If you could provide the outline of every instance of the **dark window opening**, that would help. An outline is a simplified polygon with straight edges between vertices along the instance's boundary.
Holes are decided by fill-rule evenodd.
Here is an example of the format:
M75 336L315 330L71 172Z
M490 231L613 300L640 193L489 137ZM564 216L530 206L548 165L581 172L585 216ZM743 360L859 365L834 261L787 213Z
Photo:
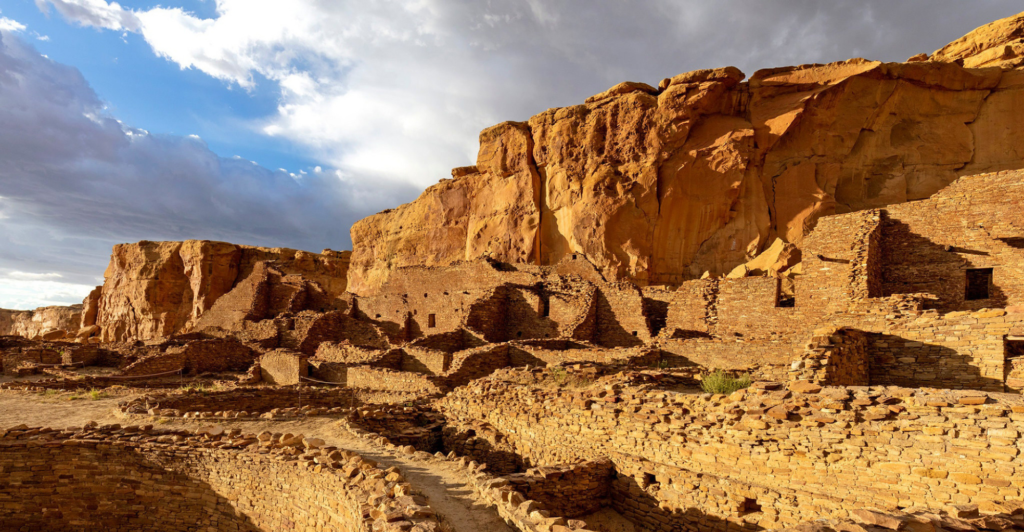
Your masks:
M429 314L428 317L428 328L432 328L436 327L436 315L434 314Z
M575 254L572 255L572 260L577 260L577 255Z
M378 319L382 317L382 315L380 314L376 314L376 318L378 318Z
M965 300L981 300L990 298L990 288L992 284L993 272L993 268L980 268L978 269L970 269L966 270L966 283Z
M425 298L428 298L428 294L426 292L424 295Z
M520 332L517 332L517 337L522 337L522 331L518 331Z
M753 513L760 512L762 508L755 499L748 498L744 498L741 506L740 511L741 515L747 515Z
M541 295L539 304L540 308L540 314L544 317L550 317L550 301L548 295Z
M632 331L632 335L635 337L638 336L638 331Z
M646 488L652 485L658 484L657 480L655 475L651 473L643 473L643 488Z
M780 308L795 308L795 304L796 300L795 297L781 297L778 302L777 307Z

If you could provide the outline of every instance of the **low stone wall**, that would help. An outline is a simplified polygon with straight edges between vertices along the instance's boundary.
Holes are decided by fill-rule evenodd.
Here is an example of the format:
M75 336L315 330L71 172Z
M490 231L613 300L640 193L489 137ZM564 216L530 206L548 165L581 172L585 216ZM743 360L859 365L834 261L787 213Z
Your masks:
M348 368L346 385L353 388L408 392L422 394L440 394L444 391L428 376L421 374L395 371L388 369L361 366Z
M347 418L348 425L376 433L402 445L410 445L421 451L428 452L435 452L441 449L441 430L444 424L443 417L429 406L430 399L423 399L403 404L387 404L365 405L355 409Z
M188 373L197 374L207 372L246 371L256 360L256 352L234 339L211 339L191 342L184 346L167 348L165 352L151 355L141 359L123 369L123 375L153 375L183 369Z
M522 493L526 498L539 501L554 515L572 518L583 516L601 509L609 505L610 488L612 477L613 465L608 459L563 466L534 468L525 472L504 477L513 489Z
M780 528L811 519L847 517L852 510L870 505L889 511L916 505L939 509L950 505L1024 500L1024 437L1024 398L1014 395L880 387L826 388L805 382L797 391L750 388L730 396L676 393L642 386L605 385L576 389L539 389L492 377L460 388L437 403L450 425L489 422L528 465L541 466L610 458L621 475L629 476L639 487L659 483L659 489L646 491L637 501L635 521L649 523L653 530L671 530L670 521L699 525L713 519L749 528ZM694 496L694 489L708 490L711 495Z
M662 360L671 367L680 367L694 365L710 370L718 369L736 373L749 373L754 380L784 382L789 379L789 372L792 361L805 350L789 339L744 341L740 338L730 339L694 339L682 340L660 339L654 345L662 351Z
M655 364L660 360L661 355L658 349L643 346L624 348L606 348L584 344L567 340L554 340L550 341L524 342L513 342L511 356L512 365L553 365L582 362L591 362L607 364L624 364L647 365Z
M183 380L177 375L167 377L148 379L124 379L116 377L89 377L48 379L28 381L0 383L0 390L40 391L51 390L87 390L117 386L127 388L150 389L176 389L182 387ZM189 383L195 383L194 379L190 379Z
M283 388L247 388L218 392L192 391L174 394L152 394L121 403L118 408L122 412L128 414L143 414L170 417L242 419L274 419L326 415L347 415L351 409L365 403L357 391L337 388L323 389L302 386Z
M264 354L259 358L260 374L262 381L270 384L283 385L291 385L298 384L303 377L308 377L308 356L300 352L280 349Z
M374 463L349 452L323 446L323 440L290 435L250 434L214 428L195 431L155 431L150 428L111 426L56 431L23 427L0 432L0 521L6 530L24 531L37 530L177 531L195 528L230 531L305 530L352 532L423 530L437 532L441 527L423 498L415 495L396 469L380 470Z
M501 475L513 474L524 470L523 460L517 453L515 447L507 442L502 434L487 423L474 423L467 425L449 425L444 427L442 431L443 446L445 450L467 457L481 464L487 464L489 471Z

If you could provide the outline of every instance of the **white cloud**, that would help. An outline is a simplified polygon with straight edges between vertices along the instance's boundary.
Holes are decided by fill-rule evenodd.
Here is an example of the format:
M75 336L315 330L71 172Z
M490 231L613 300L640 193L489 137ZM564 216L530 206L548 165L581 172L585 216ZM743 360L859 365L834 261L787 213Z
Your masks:
M0 31L17 32L25 30L27 27L14 20L4 17L0 17Z
M91 26L118 31L122 30L137 31L140 23L132 12L124 9L116 2L107 3L103 0L35 0L36 5L44 12L48 12L51 5L63 16L84 26Z
M0 278L0 308L19 310L31 310L43 306L71 305L82 303L83 300L94 287L89 285L84 285L43 280L5 279Z
M58 279L64 277L60 274L55 272L43 273L33 273L17 271L11 271L5 275L13 280L39 280Z

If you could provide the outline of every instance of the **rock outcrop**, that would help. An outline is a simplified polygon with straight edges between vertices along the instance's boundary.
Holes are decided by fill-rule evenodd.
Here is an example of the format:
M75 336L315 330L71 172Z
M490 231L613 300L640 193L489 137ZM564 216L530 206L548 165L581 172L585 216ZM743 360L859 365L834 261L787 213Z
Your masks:
M345 292L349 253L326 250L320 254L281 248L262 248L218 242L189 240L182 242L143 242L115 245L103 286L86 299L86 312L81 324L83 329L96 325L103 342L161 339L177 333L190 331L219 298L230 292L257 270L266 270L268 263L278 275L301 277L304 284L315 285L319 305L328 307ZM277 295L266 292L264 298Z
M23 311L0 309L0 336L12 335L33 339L59 340L67 336L74 336L79 330L79 325L81 321L82 305L54 306L37 308L33 311Z
M522 122L507 122L482 131L477 165L454 169L453 177L429 188L415 201L361 220L352 227L353 250L348 289L359 294L375 293L397 266L442 265L486 255L505 262L555 264L569 254L582 254L610 280L630 279L639 284L676 284L703 274L723 275L760 254L777 239L797 245L821 216L927 198L960 176L1024 167L1024 123L1016 119L1024 105L1024 70L1017 70L1024 31L1024 15L987 25L931 55L916 56L906 63L886 63L857 59L824 65L806 65L757 71L747 82L736 68L695 71L663 80L657 88L640 83L622 83L576 106L548 110Z

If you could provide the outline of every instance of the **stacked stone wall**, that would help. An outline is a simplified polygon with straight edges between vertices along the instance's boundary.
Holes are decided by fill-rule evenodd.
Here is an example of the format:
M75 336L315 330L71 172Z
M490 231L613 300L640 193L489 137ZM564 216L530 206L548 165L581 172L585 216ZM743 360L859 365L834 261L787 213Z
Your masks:
M245 371L255 362L257 354L252 349L233 339L195 340L182 347L170 347L164 352L151 355L141 359L125 368L122 373L129 376L158 374L183 369L187 372L192 373L235 371Z
M928 292L938 296L937 308L942 311L967 311L1024 304L1024 247L1020 243L1024 233L1024 214L1019 207L1024 201L1021 171L1015 171L961 178L929 199L913 203L887 207L882 240L882 285L884 294ZM966 270L973 268L993 268L993 274L990 298L966 301Z
M299 437L286 441L266 433L258 436L213 429L190 432L160 432L145 428L112 426L95 429L72 429L59 433L48 429L0 430L0 521L6 530L48 530L177 531L194 528L231 531L287 530L317 530L343 532L408 530L416 526L428 531L441 530L432 512L395 470L383 471L352 453L323 447L323 441Z
M522 493L526 498L539 501L552 515L570 518L583 516L608 506L613 465L610 461L602 460L564 466L534 468L522 473L514 474L504 477L513 489Z
M348 368L345 383L348 387L357 388L415 393L420 394L439 394L443 393L443 387L439 387L429 376L421 374L404 372L381 368L360 366Z
M541 466L610 458L619 472L638 472L634 479L642 487L659 478L660 489L644 491L652 499L645 522L655 530L674 530L665 519L699 515L740 521L750 527L776 528L810 519L846 516L851 510L869 505L887 509L1022 500L1024 401L1018 396L883 388L802 388L809 393L752 389L728 397L680 394L653 389L604 386L581 390L546 390L514 385L505 380L484 379L459 390L440 401L439 406L451 424L489 423L528 465ZM713 479L716 504L699 503L693 492ZM633 469L623 456L642 462L645 470ZM704 480L699 485L686 481L695 475Z

